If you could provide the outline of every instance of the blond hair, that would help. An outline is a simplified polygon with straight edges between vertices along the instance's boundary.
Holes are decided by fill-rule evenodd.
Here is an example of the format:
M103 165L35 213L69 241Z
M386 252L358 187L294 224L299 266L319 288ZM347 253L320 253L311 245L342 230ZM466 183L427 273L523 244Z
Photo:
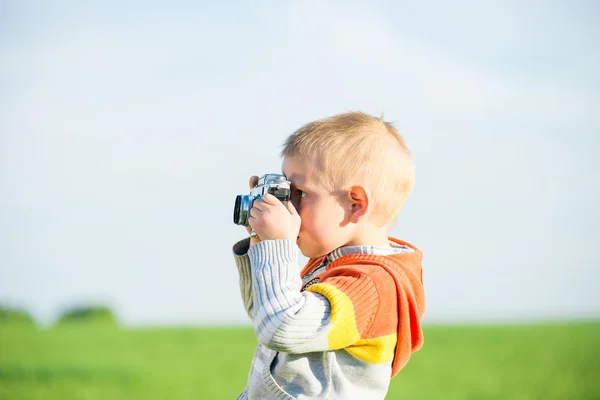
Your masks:
M382 226L395 221L405 201L414 187L415 173L414 163L402 137L390 123L362 112L350 112L311 122L303 126L287 138L283 146L281 157L298 156L312 163L319 173L317 180L333 194L345 193L351 186L359 185L369 189L371 193L372 211L371 216L376 224Z

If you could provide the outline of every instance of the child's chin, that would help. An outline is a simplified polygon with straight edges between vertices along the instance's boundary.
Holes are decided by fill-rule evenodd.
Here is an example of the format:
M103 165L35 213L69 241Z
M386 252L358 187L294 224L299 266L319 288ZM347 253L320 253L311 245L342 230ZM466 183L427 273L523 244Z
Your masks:
M320 254L316 254L313 249L313 251L310 251L312 250L305 247L307 246L303 246L300 244L298 244L298 246L302 255L308 258L317 258L321 256Z
M302 255L306 257L311 258L310 254L309 256L310 250L309 252L307 248L301 244L298 238L296 242L296 243Z

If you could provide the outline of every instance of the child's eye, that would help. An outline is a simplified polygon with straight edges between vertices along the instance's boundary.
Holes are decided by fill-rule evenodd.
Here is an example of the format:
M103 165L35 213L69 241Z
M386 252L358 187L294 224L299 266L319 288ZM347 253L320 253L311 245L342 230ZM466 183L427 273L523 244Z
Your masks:
M301 190L297 190L297 192L300 198L301 198L305 197L306 193Z

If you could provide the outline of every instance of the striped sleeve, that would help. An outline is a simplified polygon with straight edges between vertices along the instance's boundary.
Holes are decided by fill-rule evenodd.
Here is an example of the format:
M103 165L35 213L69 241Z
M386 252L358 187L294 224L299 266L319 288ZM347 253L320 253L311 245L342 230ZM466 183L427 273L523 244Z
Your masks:
M257 337L262 344L271 349L291 353L302 353L342 349L355 344L368 327L377 304L376 290L369 276L361 274L333 278L325 282L312 285L304 292L300 291L302 283L297 263L296 246L293 241L286 240L262 241L248 250L252 267L252 289L255 313L254 324Z
M236 243L233 248L234 256L239 275L239 284L241 297L247 314L251 321L254 319L254 314L252 292L252 284L250 260L247 254L249 247L250 238L247 238Z

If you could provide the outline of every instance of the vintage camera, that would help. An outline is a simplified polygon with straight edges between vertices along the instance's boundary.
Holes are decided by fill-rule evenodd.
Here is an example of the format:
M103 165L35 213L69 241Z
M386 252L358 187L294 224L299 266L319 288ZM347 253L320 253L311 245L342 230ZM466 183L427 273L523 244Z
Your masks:
M263 197L265 194L270 193L284 203L290 200L291 191L290 187L291 183L287 179L285 175L277 174L266 174L259 178L257 186L252 189L251 190L249 195L237 195L235 201L233 217L233 222L238 225L248 226L248 219L250 216L250 210L253 206L254 201Z

